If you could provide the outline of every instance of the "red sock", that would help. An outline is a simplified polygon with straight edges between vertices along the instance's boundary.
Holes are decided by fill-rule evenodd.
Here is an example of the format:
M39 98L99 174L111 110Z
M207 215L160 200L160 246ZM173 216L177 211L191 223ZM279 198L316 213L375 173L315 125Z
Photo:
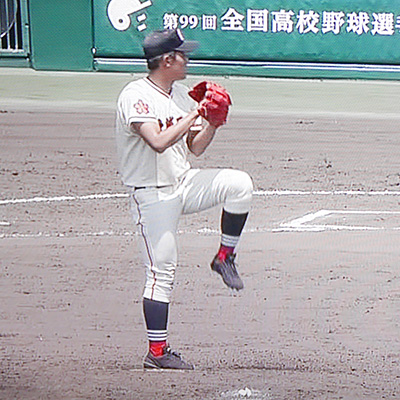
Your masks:
M218 257L221 261L225 261L228 254L233 254L234 250L234 247L229 247L222 245L221 245L217 255L218 255Z
M167 342L165 341L159 341L155 342L153 341L149 341L149 349L153 356L158 357L162 356L164 353L164 348L167 347Z

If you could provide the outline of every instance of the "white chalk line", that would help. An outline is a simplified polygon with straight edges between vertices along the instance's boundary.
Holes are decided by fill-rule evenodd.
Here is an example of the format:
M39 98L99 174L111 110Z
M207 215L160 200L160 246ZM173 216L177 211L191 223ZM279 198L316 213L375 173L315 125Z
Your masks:
M0 239L16 239L20 238L24 239L49 238L81 238L104 237L111 237L115 236L122 237L139 236L139 233L135 231L125 231L121 232L111 231L99 231L97 232L70 232L66 233L54 232L55 233L48 232L26 233L28 234L16 233L5 234L7 233L0 234ZM201 228L197 230L179 230L177 235L194 234L198 234L204 236L220 235L220 231L216 229L208 228ZM273 229L263 228L259 229L258 228L254 229L244 230L248 233L263 232L273 231Z
M97 200L109 199L122 198L126 198L130 195L126 193L115 193L113 194L95 194L79 196L65 196L43 197L24 198L18 199L10 199L0 200L0 205L26 204L27 203L46 203L57 202L74 201Z
M387 191L389 190L379 191L344 190L322 191L312 191L290 190L257 190L253 192L254 196L303 196L400 196L400 191ZM93 194L77 196L69 195L46 197L39 196L30 198L10 199L6 199L0 200L0 205L7 205L33 203L69 202L74 201L86 201L95 200L114 199L129 198L129 193L107 193L105 194Z
M256 196L400 196L400 191L391 191L387 190L381 191L374 191L352 190L339 190L325 191L321 190L313 191L289 190L257 190L252 193Z
M281 223L278 227L274 228L263 227L244 230L248 233L255 233L270 232L274 233L283 232L311 232L334 231L368 231L391 230L395 231L400 230L400 227L389 228L383 227L359 226L323 224L309 224L319 218L327 217L331 214L356 214L360 215L373 214L379 214L383 215L387 214L399 215L400 212L392 211L368 211L356 210L352 211L344 210L319 210L319 211L307 214L303 216L290 221ZM282 190L275 190L267 191L259 190L254 192L254 196L296 196L319 195L325 196L338 195L363 196L400 196L400 191L304 191ZM4 233L0 234L0 239L17 238L68 238L91 237L120 236L136 236L138 233L131 231L120 232L110 231L100 231L98 232L75 232L63 233L59 232L51 233L52 232L22 233ZM35 203L48 203L52 202L100 200L105 199L117 199L130 197L128 193L110 193L106 194L94 194L79 196L68 196L38 197L22 199L15 199L1 200L0 205L5 205ZM196 230L179 231L178 234L189 234L212 235L219 234L219 230L205 227ZM12 226L8 221L0 221L0 226Z
M380 226L366 226L344 225L320 224L310 224L310 222L336 214L341 215L400 215L400 211L364 210L320 210L316 212L307 214L303 216L290 221L280 224L281 231L294 232L310 232L333 231L372 231L393 230L395 231L400 230L400 227L389 228Z
M383 227L359 226L350 225L312 224L307 224L319 218L328 216L334 214L354 214L365 215L370 214L383 215L388 214L400 215L400 212L384 211L358 211L336 210L321 210L314 213L309 213L304 216L291 221L282 223L276 228L261 227L253 228L245 228L243 233L257 233L310 232L343 231L362 231L366 232L379 231L400 231L400 227L387 228ZM140 234L136 231L127 231L119 232L107 230L109 231L87 232L73 232L63 233L57 232L53 233L47 232L42 232L23 234L20 233L0 234L0 239L26 239L49 238L84 238L107 237L134 237ZM195 234L205 236L211 236L220 235L220 230L207 227L203 227L197 230L189 229L178 230L178 235Z

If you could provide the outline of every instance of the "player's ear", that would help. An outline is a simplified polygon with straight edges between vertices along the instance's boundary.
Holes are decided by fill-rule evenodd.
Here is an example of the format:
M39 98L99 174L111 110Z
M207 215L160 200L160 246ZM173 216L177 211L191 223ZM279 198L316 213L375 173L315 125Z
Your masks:
M163 56L163 60L164 64L166 67L170 67L175 59L175 53L168 53Z

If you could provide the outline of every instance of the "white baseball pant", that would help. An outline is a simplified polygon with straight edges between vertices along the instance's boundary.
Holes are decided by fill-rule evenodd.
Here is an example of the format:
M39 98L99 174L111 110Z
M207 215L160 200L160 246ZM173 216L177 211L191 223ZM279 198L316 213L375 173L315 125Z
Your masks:
M182 214L189 214L201 211L222 204L224 209L229 213L242 214L249 212L252 197L253 187L252 180L248 174L239 170L227 169L190 169L178 185L161 188L150 188L132 189L131 196L131 204L135 222L138 226L141 239L141 255L146 268L146 279L143 297L152 300L169 303L171 296L178 257L176 234L179 219Z

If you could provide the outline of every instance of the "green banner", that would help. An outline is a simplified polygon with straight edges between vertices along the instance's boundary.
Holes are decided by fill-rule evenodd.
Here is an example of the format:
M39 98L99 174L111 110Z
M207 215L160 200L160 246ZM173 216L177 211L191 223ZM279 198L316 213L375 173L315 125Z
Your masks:
M131 58L139 58L143 57L141 45L144 37L151 31L157 29L180 27L187 39L200 41L200 48L190 57L194 60L218 60L345 63L400 64L400 0L366 0L362 1L334 0L283 1L273 0L207 0L192 2L169 0L94 0L94 37L96 57Z

